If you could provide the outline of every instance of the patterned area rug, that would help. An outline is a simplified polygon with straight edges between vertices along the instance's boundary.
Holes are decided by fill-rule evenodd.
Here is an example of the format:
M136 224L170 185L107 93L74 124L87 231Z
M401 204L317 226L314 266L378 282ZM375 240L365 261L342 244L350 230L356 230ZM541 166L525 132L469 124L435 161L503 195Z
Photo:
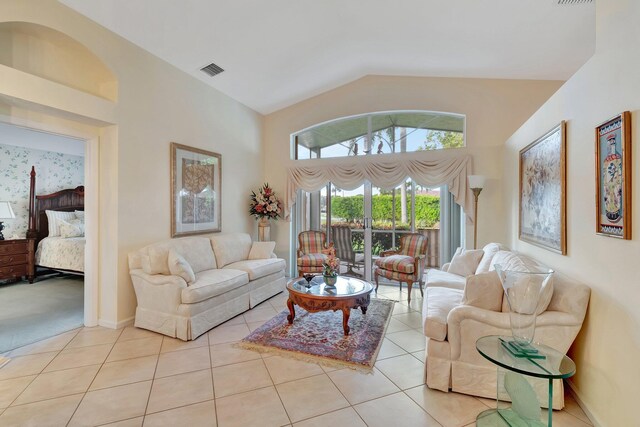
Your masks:
M250 334L237 344L239 347L264 352L269 352L299 360L313 362L336 368L348 367L368 372L372 370L393 310L394 300L372 299L365 315L358 309L352 310L349 321L350 334L344 337L342 323L342 311L325 311L311 314L295 305L296 315L292 326L287 321L288 310L283 311Z

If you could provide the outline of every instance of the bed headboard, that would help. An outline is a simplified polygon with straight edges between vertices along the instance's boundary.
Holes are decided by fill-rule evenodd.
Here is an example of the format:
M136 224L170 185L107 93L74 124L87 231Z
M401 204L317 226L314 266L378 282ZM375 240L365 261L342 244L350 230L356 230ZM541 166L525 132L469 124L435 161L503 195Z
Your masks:
M65 189L51 194L35 196L35 181L36 175L35 168L32 167L31 174L29 208L29 228L27 232L27 238L36 238L36 246L43 239L48 236L48 219L45 212L46 210L67 211L84 210L84 186L79 186L73 189Z

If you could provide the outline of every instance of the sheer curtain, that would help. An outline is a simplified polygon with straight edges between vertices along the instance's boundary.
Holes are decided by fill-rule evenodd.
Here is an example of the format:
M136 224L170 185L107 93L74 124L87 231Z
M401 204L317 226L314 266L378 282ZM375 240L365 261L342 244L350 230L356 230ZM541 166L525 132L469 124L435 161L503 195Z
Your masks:
M440 208L440 235L441 241L439 258L440 260L440 266L450 261L457 248L461 246L462 240L462 235L461 225L462 221L461 208L454 200L453 196L448 190L447 186L441 187Z

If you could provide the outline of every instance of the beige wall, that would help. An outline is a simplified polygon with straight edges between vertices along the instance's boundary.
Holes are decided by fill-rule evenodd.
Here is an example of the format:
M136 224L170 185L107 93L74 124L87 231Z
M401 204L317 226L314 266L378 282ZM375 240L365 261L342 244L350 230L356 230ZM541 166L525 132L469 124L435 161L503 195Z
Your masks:
M539 81L369 76L368 76L266 116L264 124L265 160L265 180L270 183L279 194L284 194L286 182L286 169L290 156L290 135L309 126L336 118L370 112L393 110L429 110L465 114L467 118L466 127L467 148L456 150L459 154L472 154L474 161L475 173L486 175L489 180L481 196L479 207L478 245L505 238L502 216L497 213L496 206L502 207L501 173L503 141L549 98L562 84L557 81ZM277 242L277 254L288 260L289 236L289 222L279 221L272 226L272 236ZM467 227L467 246L473 246L473 227Z
M117 76L118 102L112 102L63 84L50 82L59 80L44 69L36 76L29 72L28 55L19 55L22 71L0 66L0 94L11 95L1 112L10 118L19 111L36 122L57 122L61 127L68 126L68 120L92 124L100 136L100 318L102 324L115 325L133 316L136 304L133 289L128 274L127 253L148 243L170 237L169 143L173 141L222 154L222 231L254 231L255 226L246 211L249 191L263 182L262 116L252 110L146 52L53 0L0 0L0 22L23 22L39 24L61 32L84 45ZM41 63L43 53L21 44L21 40L32 40L31 37L13 37L11 49L31 52L33 64ZM85 69L79 65L77 72L81 74Z
M640 31L637 23L640 18L640 2L628 0L612 0L597 2L597 53L535 114L507 141L504 167L505 199L508 210L508 244L517 250L530 254L557 270L590 286L592 290L590 305L584 326L570 353L577 364L577 373L570 381L596 422L603 426L625 426L638 425L637 406L640 390L640 289L638 281L638 257L640 253L640 186L638 182L638 109L640 105L640 52L637 47ZM518 240L518 151L563 119L567 121L567 217L568 255L561 256ZM626 241L595 234L595 183L594 128L600 123L625 110L632 111L633 193L633 240Z

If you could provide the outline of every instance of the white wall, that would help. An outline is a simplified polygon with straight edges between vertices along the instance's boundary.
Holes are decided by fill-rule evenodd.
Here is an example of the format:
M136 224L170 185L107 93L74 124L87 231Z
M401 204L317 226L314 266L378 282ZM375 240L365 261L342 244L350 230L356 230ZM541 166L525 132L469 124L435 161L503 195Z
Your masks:
M478 246L505 238L502 217L496 210L496 206L502 206L502 190L501 185L503 141L560 87L561 81L540 81L368 76L359 80L265 116L264 131L265 155L265 180L271 184L279 195L283 195L286 184L286 168L290 161L290 134L318 123L341 117L378 111L401 110L428 110L466 114L466 148L455 150L461 154L473 155L475 173L486 175L489 179L480 197L479 212ZM288 260L289 248L289 222L279 221L272 225L272 236L277 242L276 250L278 255ZM468 226L467 231L467 246L473 246L473 226Z
M24 37L11 37L13 52L27 51L30 55L20 55L20 70L0 65L0 94L5 95L0 112L12 119L18 116L36 123L73 128L80 122L100 137L100 233L100 319L103 324L115 325L131 318L134 313L136 301L128 273L127 253L154 241L170 238L170 203L169 146L172 141L220 153L222 157L222 231L252 231L255 226L246 211L250 189L257 187L263 180L262 116L209 86L191 77L55 1L19 0L0 0L0 22L17 22L34 23L57 30L87 47L93 55L85 55L88 62L94 55L111 70L118 80L109 89L119 91L106 99L81 86L65 85L58 75L48 75L45 69L31 75L29 61L39 64L50 49L32 48L40 32L31 36L27 45L20 44ZM57 37L57 48L64 49L65 37ZM84 67L78 65L77 74L84 81ZM86 69L95 70L96 64L88 64Z
M640 40L640 2L633 0L605 0L597 2L597 50L592 59L585 65L507 141L504 166L504 180L508 244L515 249L533 256L557 270L590 286L592 290L591 301L584 326L570 353L577 365L577 373L570 381L596 423L602 426L638 426L637 405L640 393L640 290L637 265L640 254L640 186L638 182L638 110L640 106L640 52L637 45ZM567 222L568 256L561 256L518 240L518 151L562 120L567 120ZM633 241L595 235L595 126L626 109L632 112L633 191L632 202Z

